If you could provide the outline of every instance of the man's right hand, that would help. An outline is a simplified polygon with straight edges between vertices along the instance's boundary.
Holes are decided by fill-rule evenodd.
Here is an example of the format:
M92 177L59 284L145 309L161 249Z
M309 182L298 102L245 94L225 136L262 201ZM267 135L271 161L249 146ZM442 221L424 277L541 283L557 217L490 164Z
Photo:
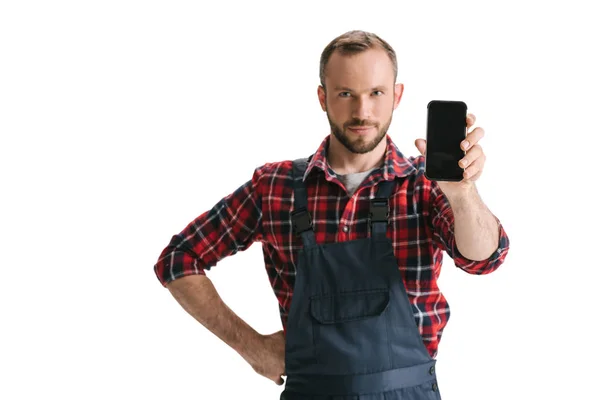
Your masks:
M223 301L217 292L211 280L205 275L191 275L169 282L167 286L174 297L184 309L205 327L241 355L253 368L256 372L281 386L284 382L282 377L285 371L285 338L282 330L267 336L260 334L234 313Z
M252 354L250 364L257 373L273 381L278 385L282 385L284 381L282 377L285 372L285 340L283 331L281 330L275 333L267 335L261 335L257 346L251 350Z

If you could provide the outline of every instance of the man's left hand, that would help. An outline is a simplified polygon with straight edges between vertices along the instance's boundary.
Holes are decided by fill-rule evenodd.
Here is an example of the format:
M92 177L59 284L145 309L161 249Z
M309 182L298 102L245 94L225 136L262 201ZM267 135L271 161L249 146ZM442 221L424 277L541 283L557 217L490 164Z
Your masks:
M476 127L471 130L461 144L461 148L466 152L465 156L459 161L459 166L464 169L462 181L458 182L438 181L439 186L446 195L450 195L459 194L472 188L476 180L481 176L485 162L486 157L481 147L478 143L484 135L484 130L480 127ZM415 144L420 153L426 157L426 141L423 139L416 139ZM476 119L474 114L469 113L467 116L467 130L473 127Z

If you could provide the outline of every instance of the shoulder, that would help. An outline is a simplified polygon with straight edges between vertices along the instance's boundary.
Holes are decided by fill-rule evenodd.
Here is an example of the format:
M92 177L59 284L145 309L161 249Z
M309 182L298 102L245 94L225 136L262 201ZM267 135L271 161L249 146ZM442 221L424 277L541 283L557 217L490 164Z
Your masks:
M432 183L425 175L425 158L422 154L417 156L408 156L404 158L404 162L411 166L409 176L418 184L429 188Z
M283 194L283 192L290 190L293 186L293 160L289 160L272 161L266 162L256 167L253 173L252 182L253 186L262 194L272 194L276 193Z
M291 178L292 168L292 160L283 160L279 161L270 161L256 167L254 171L254 177L258 179L286 179Z
M418 156L409 156L405 158L407 162L415 168L417 177L418 176L423 176L424 178L425 166L425 158L422 154Z
M417 156L409 156L404 158L404 161L412 167L408 176L409 181L409 185L413 185L413 193L420 201L427 202L433 201L441 195L443 195L436 181L433 181L427 178L425 174L425 158L422 154Z

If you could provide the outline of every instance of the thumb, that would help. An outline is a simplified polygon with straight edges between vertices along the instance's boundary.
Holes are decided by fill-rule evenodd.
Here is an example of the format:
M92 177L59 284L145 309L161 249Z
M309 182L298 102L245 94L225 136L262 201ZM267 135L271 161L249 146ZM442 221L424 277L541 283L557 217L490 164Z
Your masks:
M415 141L415 145L421 154L425 156L426 150L426 141L423 139L416 139Z

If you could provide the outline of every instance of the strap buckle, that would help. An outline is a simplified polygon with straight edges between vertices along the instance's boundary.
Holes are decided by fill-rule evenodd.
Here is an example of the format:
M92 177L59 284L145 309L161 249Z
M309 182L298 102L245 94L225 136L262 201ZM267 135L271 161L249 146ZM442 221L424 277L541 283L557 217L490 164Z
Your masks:
M312 221L310 215L307 211L306 208L302 207L292 212L292 217L293 229L296 235L300 235L304 232L312 229Z
M389 212L388 199L371 199L370 206L370 210L369 217L370 223L379 222L388 222Z

